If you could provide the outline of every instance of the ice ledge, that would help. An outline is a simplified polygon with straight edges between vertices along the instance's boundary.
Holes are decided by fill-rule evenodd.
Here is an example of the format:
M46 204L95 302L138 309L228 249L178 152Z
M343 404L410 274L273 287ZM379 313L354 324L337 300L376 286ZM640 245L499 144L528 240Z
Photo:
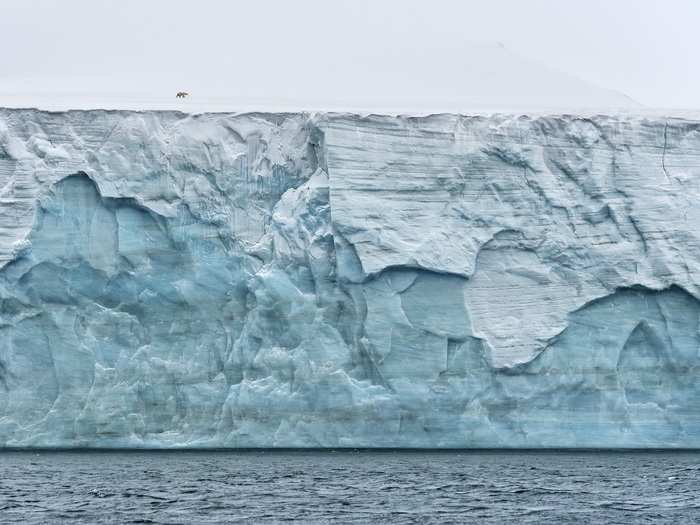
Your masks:
M448 446L698 446L697 418L690 400L697 398L698 312L700 122L681 119L607 116L461 116L399 117L338 114L185 114L173 112L74 111L63 113L1 109L0 118L0 284L0 439L10 446Z

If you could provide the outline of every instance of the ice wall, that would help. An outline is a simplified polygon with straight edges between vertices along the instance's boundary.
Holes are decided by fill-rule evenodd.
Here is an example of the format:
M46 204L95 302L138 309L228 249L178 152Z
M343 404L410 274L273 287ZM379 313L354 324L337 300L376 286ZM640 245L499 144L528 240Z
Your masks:
M700 259L700 122L632 117L437 116L412 118L334 114L186 114L163 112L0 110L0 446L188 447L305 446L339 447L700 447L700 310L698 282Z

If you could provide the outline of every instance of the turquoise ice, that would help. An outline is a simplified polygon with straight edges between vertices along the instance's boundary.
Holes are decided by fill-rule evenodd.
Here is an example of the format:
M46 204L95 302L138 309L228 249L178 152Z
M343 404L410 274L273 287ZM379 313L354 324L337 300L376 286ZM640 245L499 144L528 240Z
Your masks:
M700 293L696 279L700 265L700 124L690 121L628 117L368 117L328 114L247 115L88 111L48 113L32 110L0 110L0 446L42 447L700 447Z

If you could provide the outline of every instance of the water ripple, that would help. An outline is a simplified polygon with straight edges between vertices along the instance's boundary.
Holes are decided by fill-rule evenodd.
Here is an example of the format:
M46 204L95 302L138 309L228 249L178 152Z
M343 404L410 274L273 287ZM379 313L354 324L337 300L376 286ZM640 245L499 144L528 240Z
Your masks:
M50 453L0 452L0 513L3 523L299 523L512 523L525 524L547 522L564 523L696 523L700 503L695 492L700 480L700 453L673 453L391 452L250 451L246 452L55 452Z

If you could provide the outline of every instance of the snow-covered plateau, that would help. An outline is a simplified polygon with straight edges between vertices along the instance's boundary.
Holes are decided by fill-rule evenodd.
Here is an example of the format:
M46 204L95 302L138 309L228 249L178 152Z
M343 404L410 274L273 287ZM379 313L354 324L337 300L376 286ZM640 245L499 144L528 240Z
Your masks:
M316 113L183 114L178 112L90 110L53 113L28 109L0 110L0 447L700 447L700 121L656 116L503 115L403 117Z

